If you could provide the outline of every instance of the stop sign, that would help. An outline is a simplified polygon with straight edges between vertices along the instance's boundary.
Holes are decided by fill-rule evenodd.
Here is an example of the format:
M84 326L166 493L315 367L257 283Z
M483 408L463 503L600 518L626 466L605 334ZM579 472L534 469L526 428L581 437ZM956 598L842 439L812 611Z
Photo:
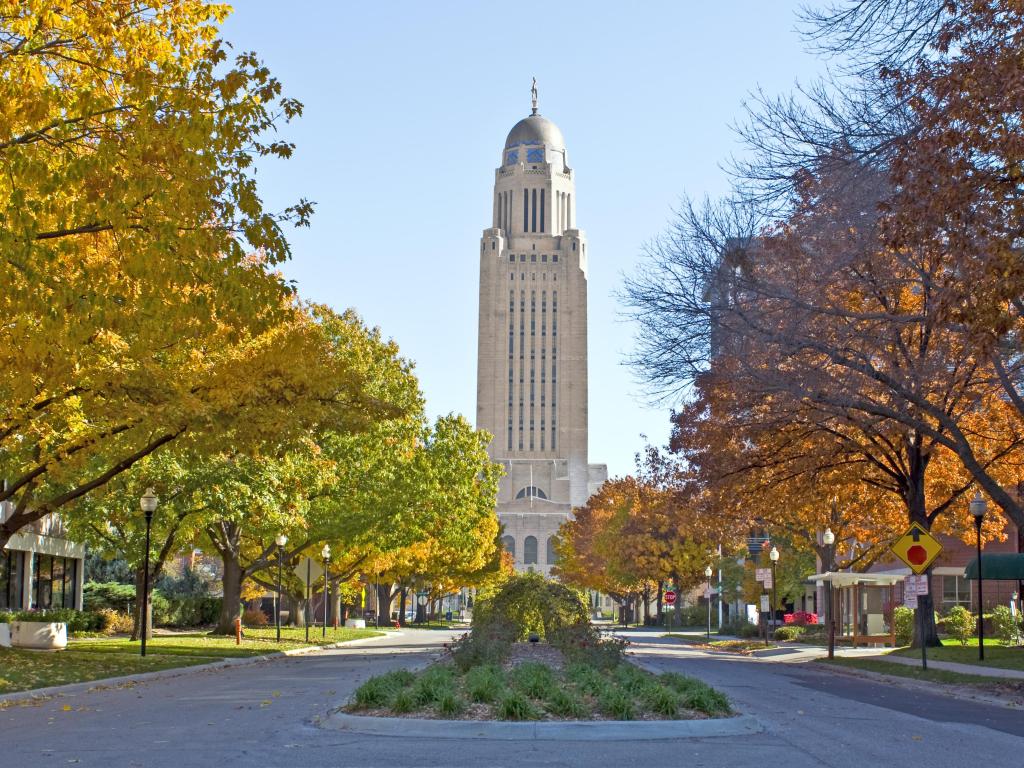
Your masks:
M666 591L663 595L663 599L665 603L669 605L673 605L676 599L676 592L669 590L671 591Z

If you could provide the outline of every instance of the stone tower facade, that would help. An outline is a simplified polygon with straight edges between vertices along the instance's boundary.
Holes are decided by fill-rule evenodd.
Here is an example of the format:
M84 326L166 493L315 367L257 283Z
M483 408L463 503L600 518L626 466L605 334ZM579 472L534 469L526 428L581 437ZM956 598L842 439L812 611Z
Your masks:
M607 478L606 466L588 464L587 291L587 237L577 225L574 177L562 135L556 124L538 114L535 90L532 114L517 123L508 134L495 175L492 226L483 232L480 247L480 277L477 406L477 425L495 435L490 446L491 458L504 464L506 472L499 489L498 513L505 530L504 544L515 556L517 568L547 573L553 563L553 538L560 524Z

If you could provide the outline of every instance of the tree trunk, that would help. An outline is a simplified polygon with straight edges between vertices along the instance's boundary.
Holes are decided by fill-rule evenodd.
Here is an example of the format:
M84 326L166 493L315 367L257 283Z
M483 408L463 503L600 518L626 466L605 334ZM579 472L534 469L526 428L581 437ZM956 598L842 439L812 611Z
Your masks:
M243 576L243 568L236 558L232 557L222 556L223 564L223 573L222 577L223 597L221 610L218 623L211 634L233 635L235 631L235 620L241 615L241 592Z
M644 626L649 626L651 622L650 619L650 599L649 601L650 592L649 587L645 586L642 592L643 608L643 622Z
M663 603L663 582L659 579L656 599L657 623L659 626L664 624Z
M378 625L386 626L390 625L390 615L392 596L392 584L377 583L376 594Z
M930 457L921 451L918 437L906 453L910 465L907 479L909 487L905 494L909 512L909 523L919 523L926 531L930 531L933 522L927 513L925 489L925 477ZM934 608L934 580L929 567L928 573L928 595L918 596L918 607L915 612L915 622L912 646L920 649L922 642L921 634L923 617L924 644L929 647L941 647L941 642L938 636Z
M133 619L133 627L131 635L131 641L139 641L141 636L142 618L142 599L145 570L144 566L135 569L135 591L136 597L132 611ZM146 626L146 637L148 641L152 636L152 604L153 578L150 582L147 603L148 608Z
M402 627L406 625L406 614L408 595L408 590L406 587L402 587L400 591L398 618L399 623ZM416 621L420 621L419 611L419 607L417 604L417 614Z
M306 626L309 609L308 602L304 596L298 597L292 597L293 615L290 620L293 627L303 628Z

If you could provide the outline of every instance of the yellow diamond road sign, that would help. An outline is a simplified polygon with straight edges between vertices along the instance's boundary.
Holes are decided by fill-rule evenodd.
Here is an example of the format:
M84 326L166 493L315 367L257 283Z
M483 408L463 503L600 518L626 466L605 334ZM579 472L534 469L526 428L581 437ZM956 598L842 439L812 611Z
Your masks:
M942 546L931 534L918 524L914 522L905 534L895 541L891 547L892 552L911 568L914 574L921 574L927 569L942 551Z

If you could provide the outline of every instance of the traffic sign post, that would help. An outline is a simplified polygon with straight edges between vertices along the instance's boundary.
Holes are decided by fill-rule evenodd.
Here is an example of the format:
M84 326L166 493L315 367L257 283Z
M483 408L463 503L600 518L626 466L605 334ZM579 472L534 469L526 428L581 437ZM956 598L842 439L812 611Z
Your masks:
M942 544L918 523L913 523L907 531L891 545L891 551L910 568L915 576L908 579L904 594L909 606L909 594L907 587L913 579L913 603L918 615L919 622L919 640L921 644L922 669L927 670L926 631L926 601L923 607L918 600L919 595L928 595L928 577L925 573L942 551Z
M311 592L311 585L321 577L324 573L323 569L311 558L307 556L300 561L292 571L296 576L306 587L305 633L307 643L309 640L309 636Z
M770 600L768 594L761 594L760 601L761 615L764 622L764 638L765 646L769 646L768 631L768 613L770 610Z
M663 593L663 600L667 605L671 606L675 603L676 599L676 593L670 590Z

